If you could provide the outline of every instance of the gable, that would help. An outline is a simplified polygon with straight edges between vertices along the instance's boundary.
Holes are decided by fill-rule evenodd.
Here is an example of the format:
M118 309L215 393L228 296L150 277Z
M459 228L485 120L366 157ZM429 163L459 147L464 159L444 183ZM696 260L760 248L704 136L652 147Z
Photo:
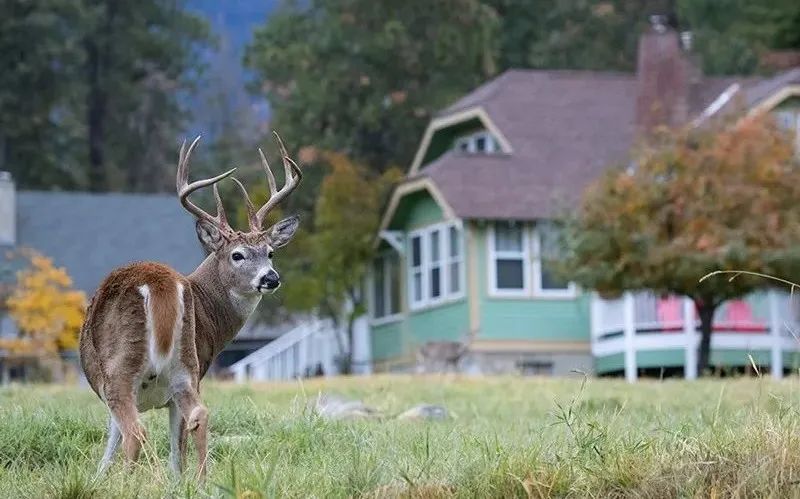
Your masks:
M444 212L427 190L419 190L403 197L399 202L392 218L388 226L388 230L401 230L405 231L433 224L445 220Z
M495 124L482 107L474 107L443 116L438 117L433 119L428 126L409 170L409 176L416 174L421 167L439 158L451 148L455 139L461 135L476 131L485 130L490 133L497 142L502 153L509 154L513 152L511 145L504 134Z

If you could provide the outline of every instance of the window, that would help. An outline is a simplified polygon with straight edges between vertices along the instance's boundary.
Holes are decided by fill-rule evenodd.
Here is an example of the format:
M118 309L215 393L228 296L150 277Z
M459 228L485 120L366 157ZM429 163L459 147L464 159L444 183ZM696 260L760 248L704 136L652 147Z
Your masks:
M448 277L448 294L453 295L460 294L462 290L463 270L463 252L462 229L452 224L448 229Z
M494 137L489 132L481 131L457 139L455 145L455 149L459 151L471 154L479 153L488 154L494 153L500 149Z
M422 234L414 235L410 238L411 244L409 259L410 265L410 292L411 290L410 302L412 305L421 304L424 300L423 271L422 267L423 263L422 248Z
M560 229L551 223L541 222L536 226L534 240L534 290L535 294L545 296L556 296L571 297L575 295L575 285L560 277L556 271L556 262L560 255L562 248Z
M395 253L387 253L376 258L373 263L372 272L372 302L373 318L378 319L393 316L400 313L400 293L399 260Z
M528 250L527 232L522 225L502 222L494 225L489 236L490 242L490 254L491 258L490 267L491 273L490 277L491 289L494 294L509 295L522 295L527 294L528 288L529 261Z
M558 227L550 223L539 223L535 228L522 224L510 222L499 222L491 226L488 234L489 252L489 270L490 294L496 296L572 298L577 294L575 284L561 278L556 271L556 263L561 251L561 241Z
M463 255L462 230L458 224L439 224L432 227L412 232L409 239L410 243L408 264L409 288L409 301L412 309L437 303L442 300L459 298L463 293Z

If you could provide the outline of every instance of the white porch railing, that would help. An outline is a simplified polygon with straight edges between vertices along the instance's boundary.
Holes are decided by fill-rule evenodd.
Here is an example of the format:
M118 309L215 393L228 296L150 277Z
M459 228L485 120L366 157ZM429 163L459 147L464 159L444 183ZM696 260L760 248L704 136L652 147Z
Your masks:
M684 372L687 379L697 378L697 350L700 337L698 319L691 299L675 297L661 298L651 293L625 293L621 298L608 300L595 295L592 300L591 321L591 347L594 358L624 353L624 370L627 381L635 381L637 376L636 352L684 349ZM716 312L711 344L712 350L770 350L770 368L773 378L781 378L783 374L783 352L800 352L800 341L793 336L800 329L788 294L772 291L748 297L756 306L738 304L746 308L746 313L733 313L733 304L724 305Z
M250 380L287 380L305 377L315 374L320 368L326 377L336 373L334 355L337 350L336 341L336 331L330 320L312 319L284 334L258 350L230 366L238 383Z

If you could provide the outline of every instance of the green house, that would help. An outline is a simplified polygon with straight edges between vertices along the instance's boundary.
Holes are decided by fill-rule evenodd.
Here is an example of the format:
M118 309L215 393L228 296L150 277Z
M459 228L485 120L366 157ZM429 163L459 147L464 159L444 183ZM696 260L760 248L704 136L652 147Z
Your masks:
M457 341L468 345L471 365L482 372L518 372L536 374L564 374L574 369L603 373L624 372L630 377L643 368L682 368L693 348L695 328L687 327L684 336L663 333L694 322L681 305L642 295L611 303L558 278L552 271L552 259L558 255L557 228L550 221L575 205L585 187L606 168L625 163L640 131L657 124L698 126L742 103L753 113L778 108L779 118L789 129L797 131L800 94L800 68L767 79L702 77L692 70L686 51L686 37L658 24L640 39L637 74L578 71L510 70L479 87L436 115L429 123L404 182L396 187L386 208L376 240L380 256L373 262L369 279L369 336L373 366L376 371L408 369L415 365L418 347L430 341ZM742 305L747 310L767 310L758 318L767 330L740 333L730 350L747 352L757 344L738 341L749 334L769 337L770 316L767 298L756 297ZM648 336L640 349L636 343L648 332L662 336ZM765 364L770 364L770 345L764 346ZM729 362L747 361L732 354Z

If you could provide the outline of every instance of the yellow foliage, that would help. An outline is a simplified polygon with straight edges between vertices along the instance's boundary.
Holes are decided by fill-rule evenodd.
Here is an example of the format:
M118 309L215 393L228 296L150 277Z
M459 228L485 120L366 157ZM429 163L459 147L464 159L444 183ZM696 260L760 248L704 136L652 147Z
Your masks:
M72 281L65 269L54 266L52 260L34 251L27 250L22 253L29 262L29 267L17 273L16 285L6 303L10 315L22 333L19 338L10 340L0 340L0 347L9 350L12 354L41 356L77 348L79 331L83 321L86 305L85 293L72 289Z

